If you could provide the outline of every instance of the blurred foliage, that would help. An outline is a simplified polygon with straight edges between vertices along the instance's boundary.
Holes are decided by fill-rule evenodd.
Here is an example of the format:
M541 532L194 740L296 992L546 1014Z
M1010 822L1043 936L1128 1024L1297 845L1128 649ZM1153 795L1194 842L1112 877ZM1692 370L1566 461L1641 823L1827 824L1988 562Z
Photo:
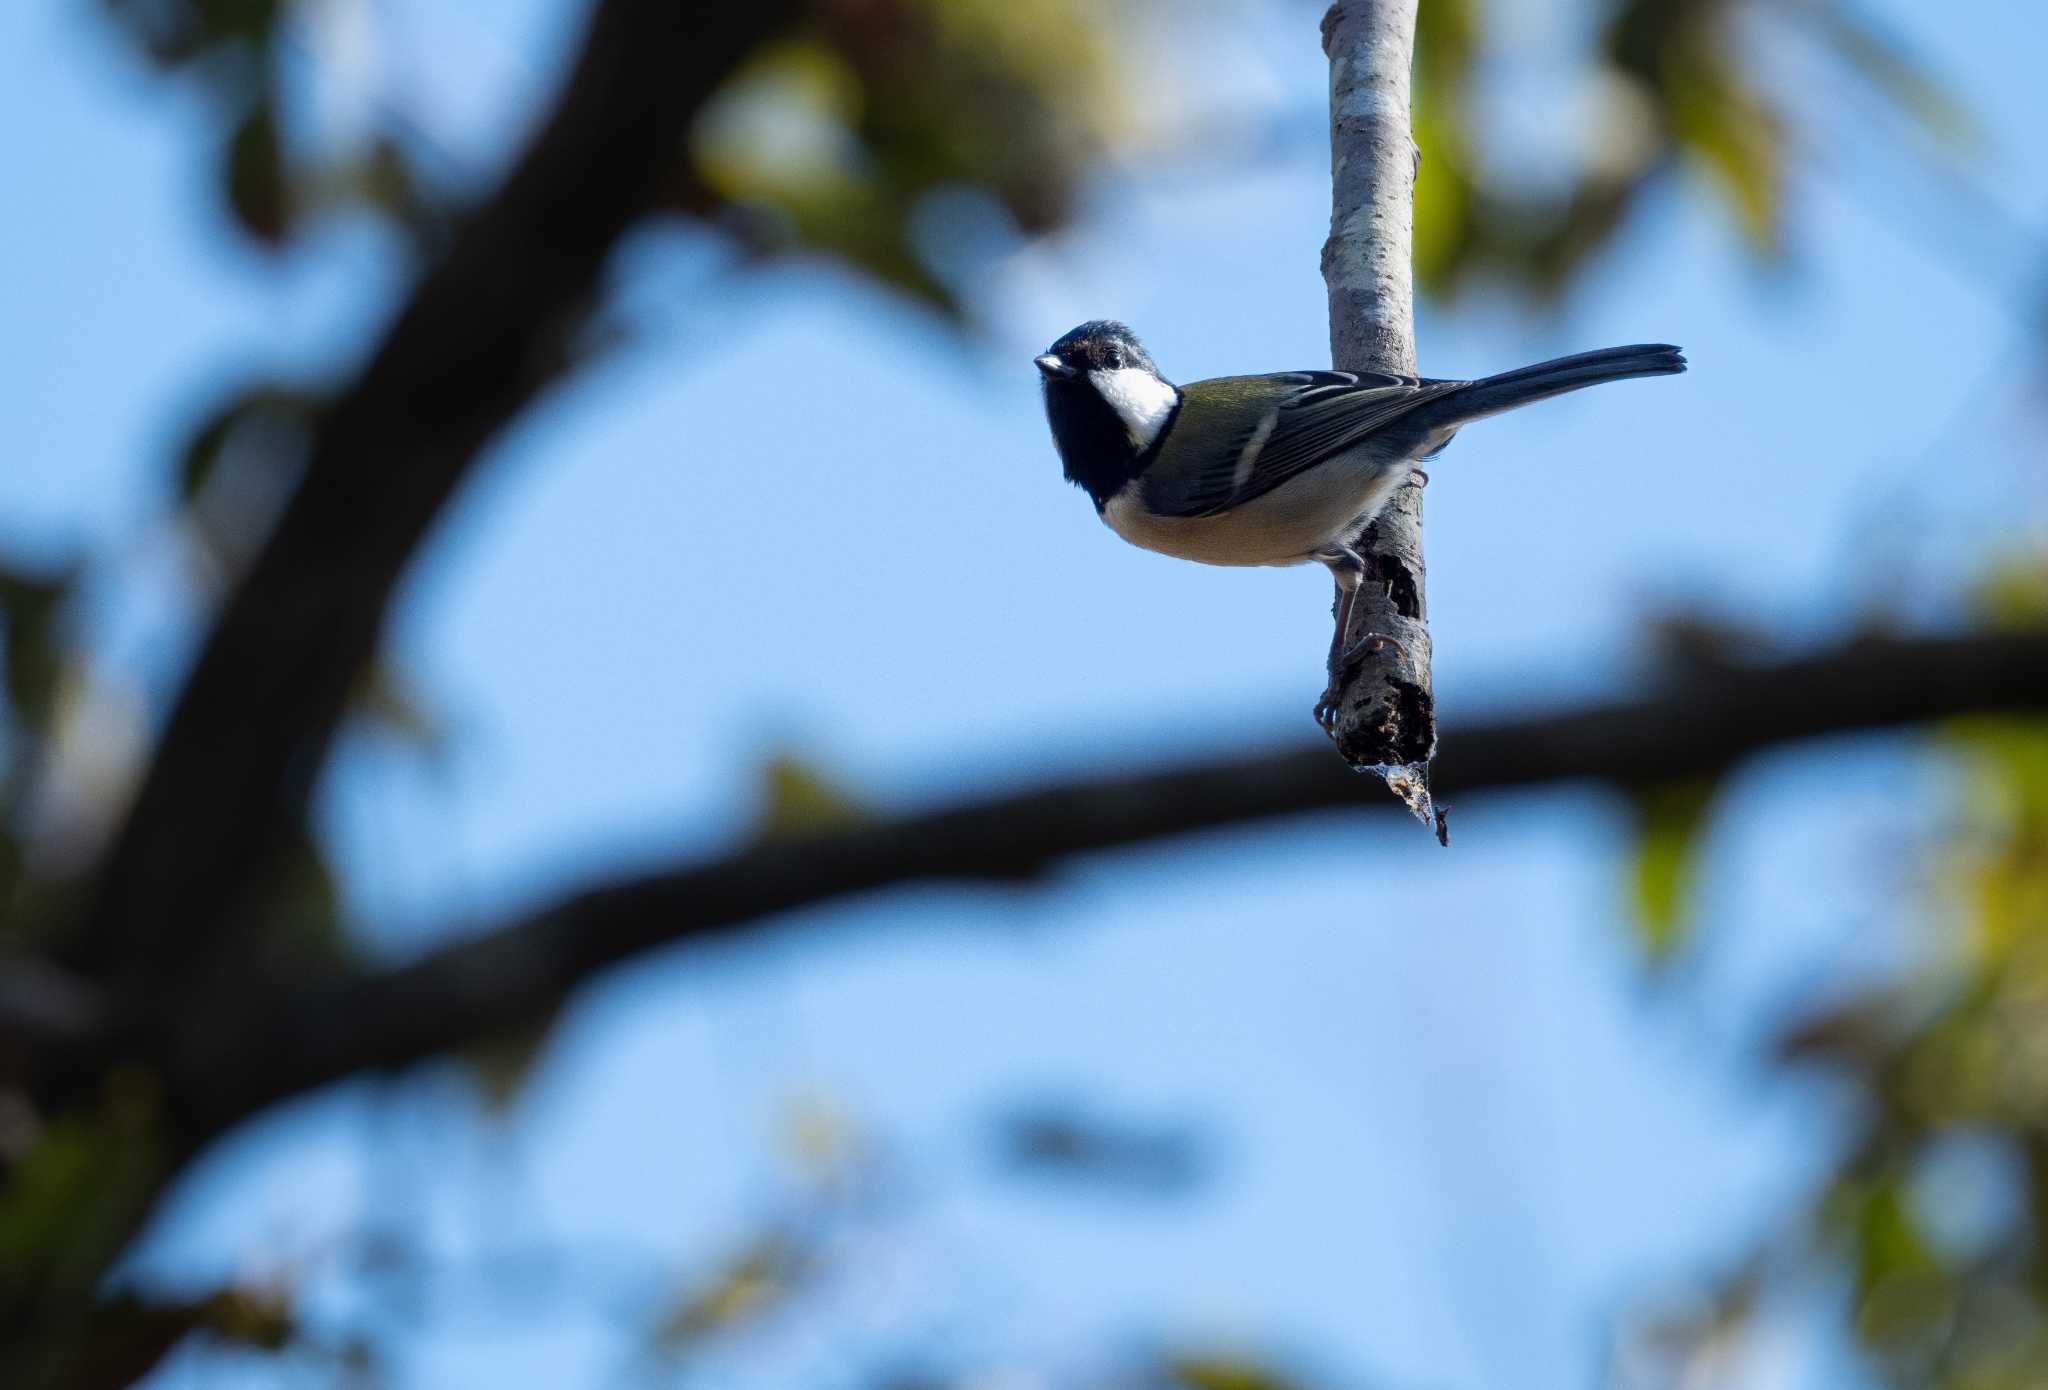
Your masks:
M79 568L70 565L48 569L0 562L0 673L5 675L0 687L0 948L15 943L25 931L23 897L30 891L25 877L29 856L27 824L59 713L66 659L63 620L67 599L81 579Z
M1774 259L1784 246L1788 178L1805 149L1794 92L1776 90L1757 54L1801 37L1813 40L1841 69L1927 134L1938 149L1958 150L1974 132L1963 108L1913 54L1850 0L1594 0L1598 21L1583 84L1598 109L1559 187L1521 188L1485 159L1481 140L1487 95L1481 73L1490 7L1479 0L1428 0L1419 8L1415 132L1424 160L1417 186L1415 253L1418 284L1447 297L1481 282L1520 288L1544 299L1560 295L1625 226L1630 214L1674 171L1691 167L1707 173L1753 250Z
M1832 1273L1854 1299L1856 1332L1899 1384L1975 1390L2048 1384L2048 903L2048 728L1983 721L1948 730L1946 742L1971 780L1970 815L1947 846L1938 912L1955 927L1925 974L1805 1020L1783 1045L1792 1062L1828 1066L1862 1102L1858 1130L1816 1200L1793 1264ZM673 202L755 255L828 256L960 323L965 318L956 243L1050 232L1067 225L1102 157L1131 135L1117 5L1064 0L818 0L808 23L754 53L705 113L677 164ZM1758 256L1776 258L1787 244L1788 182L1807 155L1797 103L1755 59L1762 47L1801 36L1941 150L1970 138L1968 117L1924 65L1848 0L1596 0L1584 82L1598 109L1561 182L1532 191L1485 160L1485 63L1495 8L1481 0L1422 0L1417 57L1417 278L1447 296L1486 283L1553 298L1569 288L1655 191L1686 169L1703 173ZM96 0L139 54L206 93L218 203L253 245L284 254L322 217L369 212L406 231L422 260L442 246L464 195L426 175L436 156L395 112L361 138L332 140L286 97L297 6L278 0ZM149 1076L120 1073L98 1110L35 1127L0 1197L0 1283L36 1279L123 1236L120 1193L159 1160ZM65 621L85 590L82 569L0 564L0 931L17 938L49 782L66 693L91 683ZM826 1236L871 1194L870 1154L829 1116L814 1112L790 1136L810 1180L794 1212L745 1237L665 1299L651 1336L665 1355L689 1351L792 1305L832 1264ZM292 485L323 404L318 388L258 379L201 413L174 462L173 494L202 576L222 585L241 573ZM1042 1107L1006 1117L997 1140L1011 1170L1170 1193L1198 1185L1205 1155L1186 1132ZM1642 791L1634 895L1646 953L1668 959L1686 940L1688 898L1714 788L1690 784ZM138 1368L193 1331L271 1347L295 1337L288 1292L228 1287L188 1304L136 1305ZM279 950L299 966L347 960L351 947L332 875L309 840L278 879ZM767 768L759 832L790 835L859 821L863 808L805 762L781 757ZM1253 1357L1165 1352L1141 1358L1109 1383L1162 1390L1282 1390L1303 1383ZM1751 1263L1713 1301L1657 1330L1657 1353L1671 1366L1749 1325L1763 1273ZM359 691L359 713L425 750L441 746L445 727L396 670L376 670ZM550 1034L544 1027L479 1044L464 1057L496 1108L517 1098ZM2020 625L2048 617L2048 570L2029 560L1993 574L1982 596L1992 622ZM1962 1172L1989 1217L1960 1228L1936 1189ZM941 1376L914 1384L990 1384L989 1378Z
M194 1300L154 1299L127 1293L110 1300L99 1317L92 1349L78 1372L78 1384L89 1386L119 1386L146 1375L174 1345L196 1335L221 1346L275 1353L301 1343L301 1330L289 1311L285 1289L230 1286Z
M850 828L869 818L870 813L853 795L836 785L826 774L795 755L784 753L770 758L762 770L761 805L757 817L757 835L765 840Z
M1667 962L1683 944L1688 923L1687 906L1698 860L1702 832L1714 801L1715 783L1709 780L1692 780L1640 789L1635 794L1638 834L1633 873L1633 917L1645 956L1653 963Z
M785 1107L779 1128L780 1147L790 1166L784 1208L713 1264L681 1282L658 1313L650 1340L657 1359L671 1362L704 1352L717 1340L779 1314L798 1315L804 1301L844 1271L846 1236L883 1210L892 1175L882 1152L835 1106L815 1096L799 1097Z
M961 311L954 290L935 269L930 243L962 232L963 206L949 194L972 193L1016 231L1039 234L1065 223L1085 174L1120 129L1112 37L1102 7L1071 0L816 0L810 22L758 51L703 113L690 150L680 151L674 189L678 207L717 222L753 253L813 252L835 257L955 317ZM453 214L455 197L422 173L435 156L395 112L369 137L332 149L316 129L292 127L282 97L286 51L295 42L293 6L273 0L100 0L143 54L162 69L193 75L218 109L219 183L223 201L241 228L260 245L283 249L315 214L370 209L413 230L423 251L438 245Z
M1167 1346L1143 1348L1128 1352L1108 1367L1053 1377L1031 1368L1005 1365L973 1365L964 1369L900 1372L877 1381L877 1390L982 1390L990 1386L1070 1387L1074 1390L1316 1390L1329 1382L1304 1376L1266 1356L1230 1349Z
M1166 1358L1164 1368L1171 1382L1188 1390L1307 1390L1302 1383L1268 1365L1238 1354L1205 1353L1172 1355Z
M478 1087L490 1114L506 1116L518 1102L541 1063L559 1018L559 1009L536 1024L499 1035L473 1040L459 1054Z
M318 415L320 400L311 393L279 382L259 382L235 392L195 424L177 461L175 481L180 499L190 505L220 486L222 477L240 466L277 470L300 453Z
M0 1301L15 1301L42 1290L75 1288L94 1278L106 1253L128 1240L136 1202L148 1189L165 1157L159 1131L159 1089L153 1076L138 1067L123 1067L109 1075L96 1106L44 1125L0 1186Z
M215 164L223 202L238 226L260 245L276 250L287 246L312 214L366 209L388 215L425 247L445 233L447 209L430 196L414 163L415 153L396 132L385 131L338 149L323 148L312 132L288 127L285 98L287 49L295 39L295 12L308 8L274 0L99 0L140 52L161 71L191 74L204 88L217 115Z
M746 1244L701 1282L687 1289L660 1322L656 1337L671 1352L682 1352L715 1335L762 1316L788 1299L806 1277L806 1252L801 1244L781 1232L770 1232Z
M1056 1180L1134 1196L1184 1197L1210 1176L1210 1147L1201 1131L1183 1122L1146 1123L1103 1113L1069 1102L1040 1102L1013 1107L998 1117L994 1134L998 1162L1016 1176Z
M960 308L921 244L928 235L947 240L950 204L935 195L974 190L1026 234L1052 230L1069 217L1080 178L1115 131L1117 85L1099 7L1066 0L1020 5L1002 0L824 0L809 31L768 46L736 77L699 123L693 154L703 186L743 214L765 244L835 255L892 286L954 313ZM921 234L928 216L941 224Z
M1957 819L1929 845L1923 940L1903 970L1795 1019L1777 1045L1786 1068L1822 1072L1844 1090L1850 1132L1806 1204L1694 1313L1637 1324L1635 1365L1660 1364L1664 1372L1623 1376L1626 1385L1737 1384L1743 1349L1761 1336L1756 1315L1760 1288L1837 1287L1848 1301L1850 1331L1884 1382L1912 1390L2021 1390L2048 1384L2048 720L1980 717L1952 722L1937 735L1959 776ZM1660 886L1642 896L1643 944L1653 959L1668 950L1667 916L1685 898L1669 865L1691 857L1703 795L1674 789L1660 816L1648 813L1638 875ZM2038 628L2048 621L2048 551L2002 556L1989 565L1975 597L1981 622L1998 629ZM1640 1354L1655 1343L1662 1361Z
M62 602L78 576L70 570L42 573L20 568L0 568L0 623L4 623L5 691L8 717L13 728L32 737L46 731L54 706L62 665L59 625Z
M1863 1101L1858 1129L1817 1203L1810 1257L1848 1272L1856 1333L1894 1384L1972 1390L2048 1384L2048 724L1979 719L1957 724L1946 736L1968 774L1967 820L1945 851L1934 895L1942 931L1934 959L1903 981L1859 995L1801 1023L1784 1041L1787 1058L1825 1066Z
M242 228L260 242L275 246L289 237L298 214L298 188L288 159L279 116L281 72L275 49L289 7L278 0L101 0L106 10L127 29L141 52L166 70L188 69L200 72L222 116L217 161L225 201Z
M1132 37L1119 7L1074 0L816 0L809 23L757 51L704 113L675 178L676 206L720 225L754 255L809 252L832 256L957 319L963 312L956 277L942 273L949 244L1054 230L1066 223L1098 158L1141 134L1117 52ZM1757 253L1774 258L1784 246L1787 181L1807 149L1793 92L1779 90L1756 53L1802 40L1945 151L1965 149L1975 134L1964 104L1853 0L1598 0L1583 82L1592 110L1564 177L1530 189L1484 158L1491 7L1481 0L1430 0L1419 8L1415 125L1425 173L1416 186L1417 280L1447 297L1482 281L1549 298L1565 292L1651 191L1679 169L1705 173ZM424 174L438 155L394 112L370 135L332 149L283 102L283 50L294 41L294 7L274 0L100 0L159 68L195 75L217 107L221 200L256 243L283 248L315 214L369 208L413 231L422 250L440 245L456 199Z
M1604 1385L1610 1390L1708 1390L1769 1383L1771 1373L1748 1375L1744 1353L1756 1337L1761 1280L1754 1264L1726 1280L1712 1297L1691 1297L1668 1306L1636 1309L1610 1345Z
M1987 626L2006 631L2023 631L2048 627L2048 549L2015 551L1995 558L1980 578L1971 597L1973 606Z

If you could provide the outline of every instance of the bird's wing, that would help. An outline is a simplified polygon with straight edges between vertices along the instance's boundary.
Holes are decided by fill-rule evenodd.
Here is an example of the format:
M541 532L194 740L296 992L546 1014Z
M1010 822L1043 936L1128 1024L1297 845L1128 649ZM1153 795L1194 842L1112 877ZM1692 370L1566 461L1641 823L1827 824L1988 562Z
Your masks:
M1420 405L1466 384L1377 373L1302 371L1259 377L1220 378L1185 389L1181 409L1156 458L1142 476L1148 510L1160 515L1198 517L1226 511L1274 489L1314 465L1346 449Z

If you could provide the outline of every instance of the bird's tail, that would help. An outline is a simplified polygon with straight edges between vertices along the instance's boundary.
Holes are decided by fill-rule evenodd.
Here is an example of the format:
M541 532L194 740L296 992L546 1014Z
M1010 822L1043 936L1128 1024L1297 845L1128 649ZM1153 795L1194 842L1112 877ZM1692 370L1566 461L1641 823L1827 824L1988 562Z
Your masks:
M1635 377L1668 375L1684 372L1688 364L1678 348L1663 344L1639 344L1580 353L1473 381L1461 390L1450 392L1426 408L1444 424L1461 424L1592 385Z

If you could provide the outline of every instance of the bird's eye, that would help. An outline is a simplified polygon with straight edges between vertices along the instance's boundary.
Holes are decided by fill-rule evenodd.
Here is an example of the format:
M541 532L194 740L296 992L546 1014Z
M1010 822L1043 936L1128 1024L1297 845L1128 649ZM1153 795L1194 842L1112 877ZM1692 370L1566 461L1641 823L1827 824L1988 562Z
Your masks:
M1111 344L1106 351L1106 361L1109 368L1113 370L1122 369L1125 365L1123 352L1120 347Z

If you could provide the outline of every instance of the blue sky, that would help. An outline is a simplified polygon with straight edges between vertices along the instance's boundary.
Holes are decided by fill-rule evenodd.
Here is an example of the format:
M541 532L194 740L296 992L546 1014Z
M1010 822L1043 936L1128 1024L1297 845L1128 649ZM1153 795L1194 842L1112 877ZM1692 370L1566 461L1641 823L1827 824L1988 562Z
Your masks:
M844 1231L826 1297L715 1355L715 1384L846 1384L853 1352L936 1345L989 1364L1072 1368L1135 1337L1256 1342L1402 1387L1595 1385L1608 1318L1736 1254L1802 1191L1834 1132L1825 1094L1765 1077L1757 1047L1783 1009L1896 959L1926 890L1898 849L1940 822L1944 769L1882 738L1796 751L1741 773L1711 828L1697 946L1677 979L1648 983L1628 947L1624 808L1575 788L1460 803L1448 854L1402 822L1326 815L1076 863L1037 893L917 889L792 918L748 945L653 959L586 992L510 1118L475 1122L458 1080L435 1072L396 1095L357 1084L293 1107L225 1148L151 1239L146 1267L178 1279L304 1262L322 1315L344 1321L362 1297L316 1255L363 1216L389 1210L452 1256L524 1241L635 1249L679 1280L790 1201L775 1134L792 1103L828 1103L899 1159L909 1199ZM884 804L1209 750L1310 739L1329 609L1322 570L1206 570L1122 547L1057 473L1027 358L1080 318L1124 317L1177 378L1319 364L1328 350L1318 259L1329 199L1312 7L1221 10L1232 60L1215 100L1293 132L1257 164L1112 170L1073 233L1005 259L976 293L986 333L966 345L883 295L815 265L734 280L707 242L672 231L636 241L616 269L634 344L521 421L440 529L410 580L390 639L399 663L457 732L442 763L357 739L327 783L321 819L362 931L391 953L483 924L572 880L730 842L754 808L763 761L791 750ZM1643 619L1669 605L1708 606L1793 641L1826 636L1875 604L1938 623L1988 548L2037 532L2047 498L2023 451L2025 401L1996 387L2019 331L1984 220L1942 218L1940 189L1885 156L1895 132L1780 55L1821 115L1793 201L1788 265L1759 269L1703 183L1673 184L1554 315L1485 296L1419 318L1424 371L1468 376L1607 342L1681 342L1691 375L1583 393L1469 430L1431 473L1428 540L1438 702L1447 729L1488 711L1629 689L1641 670ZM345 370L403 289L396 247L370 226L329 226L279 264L223 237L196 102L121 58L89 6L29 0L0 12L0 109L11 121L0 311L18 348L0 391L14 427L0 481L0 547L41 556L84 545L108 570L82 622L111 684L157 703L190 653L196 613L163 512L175 439L214 394L256 369ZM574 10L555 0L367 7L368 58L305 96L341 122L370 99L398 102L467 178L486 179L533 116ZM1217 1143L1209 1185L1179 1204L1126 1203L1004 1182L989 1167L978 1122L1008 1097L1045 1093L1201 1126ZM1972 174L2024 222L2048 186L2036 8L1975 0L1944 15L1874 4L1975 107L1990 137ZM557 1317L477 1316L402 1337L401 1385L606 1383L617 1325L573 1302ZM1497 157L1536 179L1570 133L1524 113L1574 110L1570 8L1513 0L1488 69ZM1858 1385L1818 1322L1803 1303L1743 1386Z

